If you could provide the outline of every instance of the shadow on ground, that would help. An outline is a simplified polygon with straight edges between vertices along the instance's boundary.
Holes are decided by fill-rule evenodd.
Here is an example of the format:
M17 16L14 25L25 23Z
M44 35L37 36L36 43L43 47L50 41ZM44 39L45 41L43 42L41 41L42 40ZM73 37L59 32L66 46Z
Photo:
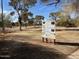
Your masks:
M47 48L40 46L27 43L18 42L10 40L7 41L5 40L1 41L0 42L0 59L2 58L5 59L69 59L66 57L67 56L59 52L54 49L53 48L51 52L49 48Z
M79 46L79 43L69 42L71 43L67 42L56 42L54 43L60 45L64 45L75 46Z

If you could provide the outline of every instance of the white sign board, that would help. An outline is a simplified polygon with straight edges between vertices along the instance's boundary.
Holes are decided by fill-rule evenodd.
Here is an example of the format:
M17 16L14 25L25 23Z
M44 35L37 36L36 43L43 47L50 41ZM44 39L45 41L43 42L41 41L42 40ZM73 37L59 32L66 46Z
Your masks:
M53 20L48 20L46 21L42 20L42 37L45 38L53 40L55 39L55 21Z

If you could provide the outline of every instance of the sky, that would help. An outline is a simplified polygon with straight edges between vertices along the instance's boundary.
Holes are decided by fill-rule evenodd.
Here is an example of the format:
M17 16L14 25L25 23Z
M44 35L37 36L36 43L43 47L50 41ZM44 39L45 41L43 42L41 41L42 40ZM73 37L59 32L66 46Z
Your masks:
M61 9L60 6L59 6L60 4L57 5L56 7L55 5L46 6L47 5L41 4L41 3L37 2L37 4L34 6L33 7L29 8L29 11L32 12L35 17L36 15L41 15L45 17L45 19L49 19L49 13L51 13L51 12L56 12L59 11ZM3 0L3 9L4 9L4 13L6 13L7 14L11 12L14 9L10 6L9 5L8 2L9 2L9 0ZM17 14L15 14L15 16L13 16L14 21L17 21ZM1 6L0 6L0 12L1 12ZM0 0L1 1L1 0ZM1 3L1 2L0 2Z

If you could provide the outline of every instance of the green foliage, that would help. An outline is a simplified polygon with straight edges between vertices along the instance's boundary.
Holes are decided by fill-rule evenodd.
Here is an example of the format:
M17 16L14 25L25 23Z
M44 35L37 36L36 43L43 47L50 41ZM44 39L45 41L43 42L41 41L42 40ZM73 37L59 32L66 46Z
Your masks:
M11 22L10 15L6 15L4 19L5 28L6 27L10 27L11 26Z
M62 15L62 13L60 12L51 12L49 15L49 17L54 18L52 19L57 20L58 17L59 19Z
M50 13L50 15L53 19L54 16L56 18L56 24L57 26L70 27L75 27L79 26L79 18L77 19L71 19L69 15L63 15L63 13L61 12L58 12L54 13ZM58 17L59 19L58 21L57 19Z
M78 18L74 21L76 24L76 26L79 26L79 18Z
M11 27L11 22L9 20L5 20L4 23L5 27ZM2 21L0 21L0 27L2 27Z
M52 18L53 16L56 17L54 16L58 17L62 15L61 12L51 12L50 15Z
M2 22L0 20L0 27L2 27Z
M4 25L5 27L9 27L11 24L10 15L7 15L3 14ZM2 22L1 18L2 19L0 14L0 21L1 19L0 24L0 26L1 28L3 23Z
M79 26L79 19L73 19L75 20L69 19L62 18L64 19L57 20L57 24L55 25L59 26L70 27L75 27Z
M16 11L18 14L19 18L18 19L20 27L20 29L21 31L22 21L26 22L28 20L28 16L32 17L34 15L30 12L28 12L28 9L36 4L37 0L10 0L9 5L13 7ZM13 16L14 13L10 14ZM20 13L19 14L19 12L20 12Z
M44 16L38 15L36 15L35 19L39 20L44 19Z
M18 10L22 11L26 12L25 11L27 12L29 7L35 5L37 1L35 0L10 0L9 5L13 7L18 13L20 11Z
M1 12L0 15L0 27L3 27L2 16ZM3 19L5 17L4 13L3 15Z

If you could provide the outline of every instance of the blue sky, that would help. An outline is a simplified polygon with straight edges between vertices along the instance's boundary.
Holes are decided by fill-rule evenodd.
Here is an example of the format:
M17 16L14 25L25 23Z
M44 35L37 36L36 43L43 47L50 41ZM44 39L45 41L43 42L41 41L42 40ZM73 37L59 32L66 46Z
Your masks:
M10 1L8 0L3 0L3 7L4 11L8 12L11 8L8 3ZM0 0L0 4L1 2L1 0ZM1 6L0 5L0 7L1 7Z
M56 5L58 6L53 5L47 6L39 3L39 2L34 6L29 9L29 11L30 11L35 15L33 16L38 15L42 15L46 18L44 19L48 19L49 17L49 13L54 12L56 12L60 10L61 9L59 5L61 4ZM8 13L14 9L10 6L9 6L8 2L10 1L8 0L3 0L4 8L4 12L7 13ZM14 16L16 19L18 18ZM15 19L15 21L16 21L16 20Z

